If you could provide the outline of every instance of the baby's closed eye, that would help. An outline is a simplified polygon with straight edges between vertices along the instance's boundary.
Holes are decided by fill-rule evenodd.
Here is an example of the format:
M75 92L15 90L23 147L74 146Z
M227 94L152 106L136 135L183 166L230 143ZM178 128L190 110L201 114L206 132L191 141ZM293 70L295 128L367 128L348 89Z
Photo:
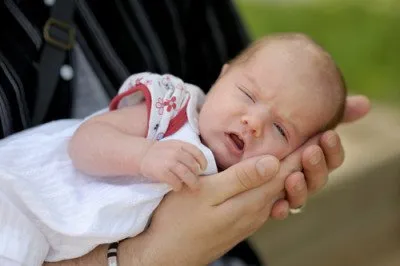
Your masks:
M237 86L238 89L246 96L252 101L255 103L255 98L251 93L250 91L245 88L241 86Z
M279 134L281 134L281 136L282 136L286 139L287 139L287 135L283 127L277 123L274 123L275 128L278 130Z

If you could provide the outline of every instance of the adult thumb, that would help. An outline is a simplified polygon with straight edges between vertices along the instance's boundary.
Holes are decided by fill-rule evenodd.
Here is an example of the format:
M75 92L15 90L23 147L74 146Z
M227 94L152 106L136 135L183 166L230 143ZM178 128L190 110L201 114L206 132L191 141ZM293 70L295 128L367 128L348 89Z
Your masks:
M277 173L279 169L279 161L274 156L266 155L267 156L254 157L240 162L217 174L205 177L202 181L203 181L201 190L206 193L209 194L207 198L211 200L211 205L218 205L224 202L230 198L243 192L256 188L272 179Z

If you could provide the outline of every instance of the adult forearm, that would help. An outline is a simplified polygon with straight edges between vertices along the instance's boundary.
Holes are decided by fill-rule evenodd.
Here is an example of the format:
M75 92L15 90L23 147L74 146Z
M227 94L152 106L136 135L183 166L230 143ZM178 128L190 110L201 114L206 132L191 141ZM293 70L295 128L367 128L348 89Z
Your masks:
M86 255L79 258L68 260L61 261L57 262L47 262L42 265L44 266L85 266L89 265L98 266L108 266L107 261L107 245L101 245Z
M159 246L151 244L142 234L136 237L124 240L125 241L120 242L118 250L118 266L147 266L160 265L167 266L194 265L181 261L181 263L168 257L179 257L179 254L172 254L172 256L165 256L165 254L172 252L166 247L159 248ZM42 265L44 266L108 266L107 257L107 251L108 245L101 245L89 253L79 258L55 262L47 262Z
M134 175L139 173L141 159L146 151L151 146L153 142L142 137L133 136L119 130L103 122L93 122L82 125L77 131L70 141L69 150L69 154L76 168L88 174L104 176L125 175Z

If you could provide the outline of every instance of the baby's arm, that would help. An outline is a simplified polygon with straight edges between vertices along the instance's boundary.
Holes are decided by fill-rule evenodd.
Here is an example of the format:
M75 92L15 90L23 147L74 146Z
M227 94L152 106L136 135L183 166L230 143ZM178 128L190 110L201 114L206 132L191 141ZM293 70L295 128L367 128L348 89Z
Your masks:
M92 117L83 123L77 130L70 141L68 151L75 167L80 170L88 174L102 176L131 175L139 173L141 159L153 142L145 138L147 131L147 112L145 103L143 102L134 106L123 108Z
M102 176L136 175L141 174L153 180L160 181L170 184L176 190L180 190L183 182L193 189L198 188L198 175L206 166L207 162L201 151L193 145L182 141L174 140L159 142L146 139L147 129L147 111L145 102L137 105L120 109L90 118L79 127L71 139L69 146L69 154L75 167L81 171L91 175Z

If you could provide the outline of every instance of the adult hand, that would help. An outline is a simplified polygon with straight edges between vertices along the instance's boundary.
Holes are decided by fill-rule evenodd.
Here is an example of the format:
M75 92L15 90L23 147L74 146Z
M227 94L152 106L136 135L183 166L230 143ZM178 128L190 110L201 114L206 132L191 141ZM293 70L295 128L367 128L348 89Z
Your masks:
M167 266L194 265L205 265L210 263L257 230L270 216L271 207L284 187L284 179L275 178L279 168L279 162L274 156L261 156L247 159L215 175L200 177L200 190L192 192L185 186L181 191L168 193L156 210L149 228L139 235L121 242L118 251L118 261L120 266L141 265L162 265ZM106 265L106 247L103 245L86 255L78 259L46 264L50 266L61 265Z
M279 163L275 157L268 156L247 159L215 175L205 176L200 179L200 190L196 192L190 192L186 189L181 192L169 193L157 209L150 226L142 237L146 239L145 258L153 258L157 257L159 261L151 261L153 265L204 265L213 261L254 232L269 218L272 205L284 187L284 179L277 179L275 176L278 171Z
M120 266L141 265L205 265L215 260L235 245L255 232L269 217L280 218L287 216L289 206L294 207L304 204L309 192L317 191L325 184L328 172L338 167L343 162L343 150L338 135L332 130L314 138L308 142L282 161L279 168L279 163L274 157L268 156L251 158L233 166L218 174L204 177L200 179L201 190L194 192L189 192L186 188L179 192L173 192L168 194L156 210L149 228L141 234L133 238L127 239L120 244L118 255ZM352 96L347 99L344 122L352 122L364 116L369 110L369 102L367 98L360 96ZM106 265L106 246L102 245L81 258L49 264L50 265ZM316 150L321 156L320 160L314 165L314 157ZM287 200L276 200L283 197L282 192L284 188L287 192ZM329 145L332 135L337 142L333 147ZM295 190L296 184L304 187L300 191ZM304 173L300 172L301 168L301 161Z
M296 208L304 205L309 195L321 190L327 182L327 178L329 173L340 166L344 160L344 151L337 133L333 129L316 136L308 141L281 162L281 169L279 173L280 178L287 176L285 183L285 191L286 195L282 194L280 199L275 203L271 212L271 217L277 219L282 219L286 218L289 212L289 208ZM365 116L370 111L370 101L364 96L348 96L343 119L343 123L353 122Z

